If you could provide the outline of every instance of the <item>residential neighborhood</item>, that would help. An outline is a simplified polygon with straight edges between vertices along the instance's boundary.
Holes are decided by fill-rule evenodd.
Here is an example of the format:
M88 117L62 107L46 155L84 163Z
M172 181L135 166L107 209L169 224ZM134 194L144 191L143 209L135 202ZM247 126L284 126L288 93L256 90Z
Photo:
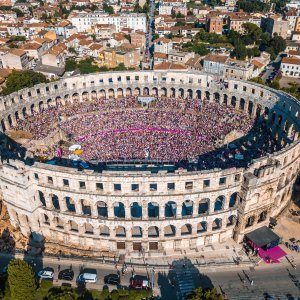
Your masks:
M260 83L269 85L283 77L289 78L284 82L299 83L300 23L300 3L296 0L276 2L271 5L268 1L235 1L168 0L152 1L99 1L95 0L55 1L8 0L1 3L0 12L0 67L9 70L30 70L41 72L51 80L71 75L80 64L80 61L88 61L93 71L113 69L117 67L139 70L156 69L181 69L202 71L223 77L247 80L256 79ZM279 57L273 70L272 64ZM269 75L268 69L273 71Z

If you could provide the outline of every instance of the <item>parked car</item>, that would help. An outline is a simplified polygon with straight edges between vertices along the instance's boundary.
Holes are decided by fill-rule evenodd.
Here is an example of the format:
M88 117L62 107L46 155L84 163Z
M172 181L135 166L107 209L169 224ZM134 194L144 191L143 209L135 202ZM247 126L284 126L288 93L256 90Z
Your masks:
M120 283L120 276L117 274L108 274L110 275L106 275L104 278L104 283L106 284L119 285Z
M74 277L74 271L70 269L66 269L61 271L60 270L58 277L58 279L63 280L72 281Z
M38 278L43 279L53 279L54 275L54 270L51 268L44 268L43 270L39 271L37 275L38 275Z
M150 283L147 277L146 276L136 275L132 277L131 276L130 283L130 288L137 289L149 289L150 287Z
M81 274L77 277L77 282L80 283L96 283L97 281L97 271L94 269L84 269Z

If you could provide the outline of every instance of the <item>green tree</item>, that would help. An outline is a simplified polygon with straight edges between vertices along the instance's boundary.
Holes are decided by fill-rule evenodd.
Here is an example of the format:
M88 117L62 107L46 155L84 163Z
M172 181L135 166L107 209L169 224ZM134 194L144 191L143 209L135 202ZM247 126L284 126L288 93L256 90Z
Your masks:
M270 41L269 46L274 49L275 54L277 54L285 50L286 46L286 42L282 37L278 35L274 35L274 36Z
M106 3L103 4L103 9L106 13L111 14L115 13L114 12L114 11L113 7L109 5Z
M24 261L19 259L14 259L9 263L8 270L8 280L12 299L17 300L23 300L32 299L36 293L37 285L35 274L30 265Z
M253 77L255 78L251 78L250 81L254 82L259 84L266 85L262 78L260 77Z
M23 17L24 15L24 13L19 9L15 8L11 9L16 13L17 17Z
M65 71L70 72L70 71L74 71L78 66L76 61L73 59L67 59L66 62L65 67Z
M188 299L193 300L222 300L223 298L217 291L215 288L211 289L205 289L205 290L201 288L196 288L193 292L188 298Z
M250 23L245 23L241 26L245 29L245 33L244 35L249 37L251 39L252 43L256 44L259 40L262 34L262 30L256 24Z
M238 42L236 42L235 46L232 53L232 56L237 58L239 60L244 60L246 58L247 54L247 49L244 44L240 41Z
M47 300L73 300L78 299L78 295L76 293L73 288L69 287L57 287L50 289L47 295Z
M42 83L48 82L47 78L43 74L29 70L25 71L18 71L14 70L8 77L6 81L6 85L5 87L2 91L2 95L7 95L11 93L27 87L32 87L37 84Z
M79 61L78 67L80 71L81 74L87 74L97 72L99 71L99 67L93 64L93 62L94 62L92 58L88 58L84 60Z

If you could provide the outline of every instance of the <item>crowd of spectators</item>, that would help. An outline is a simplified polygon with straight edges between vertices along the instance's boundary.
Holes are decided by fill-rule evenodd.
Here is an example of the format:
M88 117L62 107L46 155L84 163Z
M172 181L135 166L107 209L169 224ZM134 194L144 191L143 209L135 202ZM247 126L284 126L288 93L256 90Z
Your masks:
M256 126L254 121L247 113L235 111L234 107L223 105L205 100L193 99L157 98L146 106L139 102L137 97L129 97L121 100L117 99L96 100L91 102L75 102L64 105L58 104L20 120L14 129L29 132L34 140L40 140L45 138L58 127L68 136L72 137L73 141L81 145L83 151L81 158L87 161L94 159L101 161L110 161L128 159L149 159L173 162L182 160L197 161L199 168L204 169L226 165L244 164L246 156L251 158L263 156L270 151L276 150L277 145L268 132L262 125ZM227 135L234 131L239 132L240 135L248 135L254 137L237 144L229 144L224 149L220 149Z

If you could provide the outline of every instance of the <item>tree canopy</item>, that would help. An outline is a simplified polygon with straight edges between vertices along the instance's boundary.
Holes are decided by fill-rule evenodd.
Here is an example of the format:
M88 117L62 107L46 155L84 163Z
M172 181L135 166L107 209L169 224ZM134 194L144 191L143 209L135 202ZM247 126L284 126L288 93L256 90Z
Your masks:
M222 300L223 298L218 292L215 288L209 289L196 288L193 292L187 299L192 300Z
M32 299L34 294L36 293L37 285L35 274L30 265L24 261L19 259L14 259L9 263L8 270L8 280L12 299L19 300L23 300Z
M2 92L2 95L7 95L13 92L20 90L24 88L32 87L37 84L41 83L45 83L48 82L47 78L43 74L29 70L23 71L18 71L14 70L8 77L6 81L6 85Z
M104 3L103 6L104 13L105 12L109 14L113 14L114 12L114 11L113 7L109 5L106 3Z

